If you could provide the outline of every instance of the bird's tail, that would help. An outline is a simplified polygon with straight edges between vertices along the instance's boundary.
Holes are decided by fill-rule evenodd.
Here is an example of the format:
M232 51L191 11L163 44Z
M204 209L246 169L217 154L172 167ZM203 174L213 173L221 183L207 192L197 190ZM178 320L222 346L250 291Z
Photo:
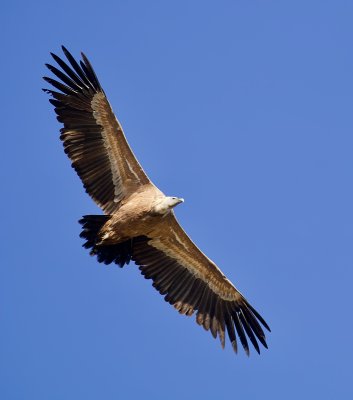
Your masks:
M98 261L106 264L115 263L122 267L130 262L132 255L132 239L113 245L97 245L98 237L99 232L103 226L111 217L110 215L85 215L79 222L83 227L80 237L87 241L82 246L87 249L91 249L90 254L92 256L96 255Z

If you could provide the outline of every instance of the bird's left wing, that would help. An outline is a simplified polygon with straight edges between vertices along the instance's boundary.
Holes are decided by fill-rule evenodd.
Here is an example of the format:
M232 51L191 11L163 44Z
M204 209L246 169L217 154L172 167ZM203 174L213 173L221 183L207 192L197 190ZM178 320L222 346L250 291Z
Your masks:
M119 206L120 202L144 185L151 183L132 152L127 142L121 126L114 114L106 96L90 63L83 53L80 63L76 61L66 48L62 47L68 63L54 54L51 55L61 69L46 63L49 70L55 75L57 79L46 77L43 78L57 90L43 89L54 97L49 101L54 105L58 121L64 124L60 137L63 142L65 151L72 162L72 166L80 177L87 192L106 214L112 214Z
M271 330L259 313L255 310L212 261L198 249L178 223L172 212L146 237L134 238L132 258L139 267L145 278L153 280L153 285L161 294L165 296L165 300L171 304L182 314L191 315L196 311L196 322L212 332L213 338L219 336L223 348L225 343L225 331L226 329L234 350L237 351L237 343L236 336L238 336L245 351L249 355L249 348L247 338L249 338L257 352L260 352L258 340L267 348L265 336L261 324L268 330Z

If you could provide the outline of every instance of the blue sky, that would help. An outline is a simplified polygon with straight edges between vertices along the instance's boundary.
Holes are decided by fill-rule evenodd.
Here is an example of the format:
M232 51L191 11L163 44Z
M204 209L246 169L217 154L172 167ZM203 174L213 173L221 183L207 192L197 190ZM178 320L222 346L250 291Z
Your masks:
M64 2L9 2L1 6L2 152L0 171L2 186L2 210L0 286L0 398L5 400L30 399L212 399L238 398L245 399L352 398L352 358L353 176L353 51L352 1L152 1ZM61 147L58 124L46 95L41 90L50 50L60 54L60 44L66 45L76 57L82 49L90 58L136 155L153 181L167 194L185 197L185 203L176 209L178 218L193 240L213 259L267 320L273 331L268 336L269 350L248 357L242 352L236 357L228 344L225 349L190 318L179 316L139 273L134 265L121 269L101 266L80 245L78 218L100 211L84 192Z

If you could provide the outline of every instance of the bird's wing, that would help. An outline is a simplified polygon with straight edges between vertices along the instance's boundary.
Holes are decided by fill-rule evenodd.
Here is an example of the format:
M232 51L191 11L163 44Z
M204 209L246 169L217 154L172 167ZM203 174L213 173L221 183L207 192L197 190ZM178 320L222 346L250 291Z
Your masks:
M257 311L253 308L216 265L205 255L198 248L191 240L178 223L173 213L163 219L163 222L147 237L134 238L132 258L139 267L145 278L153 280L153 285L161 294L165 296L165 300L174 306L181 314L191 315L196 311L196 322L212 332L213 338L219 336L223 348L225 343L225 331L226 329L234 350L237 351L237 335L247 354L249 354L249 348L247 338L249 338L257 352L260 352L258 340L267 348L266 339L261 324L268 330L270 330L267 324Z
M113 213L121 201L142 186L151 183L132 152L127 142L121 126L116 118L94 71L88 59L82 53L82 60L79 64L66 49L62 47L68 63L54 54L52 56L61 70L47 63L48 69L59 79L43 78L57 90L43 89L54 97L49 101L54 105L58 121L64 124L60 137L63 142L65 151L71 160L73 167L81 179L87 192L105 213Z

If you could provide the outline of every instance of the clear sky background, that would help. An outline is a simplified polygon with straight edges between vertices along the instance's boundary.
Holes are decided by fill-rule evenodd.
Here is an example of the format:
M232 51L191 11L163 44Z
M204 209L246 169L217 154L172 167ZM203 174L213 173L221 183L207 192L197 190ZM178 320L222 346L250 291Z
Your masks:
M4 400L121 399L353 399L352 374L353 180L353 2L332 0L260 1L95 1L75 2L65 1L8 2L0 5L1 77L1 177L0 360L0 398ZM60 44L67 46L76 57L82 49L90 58L135 153L152 180L167 194L185 197L185 203L176 209L177 216L194 241L211 257L267 320L273 331L268 336L269 349L248 357L241 351L236 357L227 342L225 350L191 318L182 317L170 307L133 265L123 268L101 266L81 246L79 219L82 215L101 213L83 189L63 151L59 138L59 125L42 87L50 50L61 55Z

